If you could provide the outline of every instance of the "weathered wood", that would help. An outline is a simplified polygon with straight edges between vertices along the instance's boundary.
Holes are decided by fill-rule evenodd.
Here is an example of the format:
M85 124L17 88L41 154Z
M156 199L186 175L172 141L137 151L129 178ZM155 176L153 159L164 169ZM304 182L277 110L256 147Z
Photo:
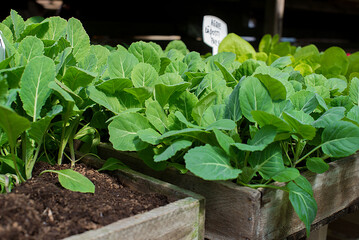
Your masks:
M100 239L107 240L136 240L159 239L163 240L182 239L198 239L198 234L194 229L199 226L195 225L199 223L193 220L198 218L199 201L192 198L186 198L167 205L142 214L139 214L129 218L121 220L96 230L88 231L82 234L81 234L64 239L67 240L96 240Z
M125 153L116 151L109 145L101 144L97 152L102 158L114 157L120 158L126 164L136 170L200 194L206 198L206 209L205 236L210 239L283 239L287 237L294 239L305 236L305 227L296 214L289 201L288 193L273 189L253 189L239 186L231 182L217 181L205 181L189 173L181 174L171 168L161 172L154 171L147 167L132 153ZM322 174L315 174L307 171L303 174L312 184L314 196L318 204L318 210L316 218L312 224L314 231L334 220L336 215L342 214L359 201L359 154L330 163L330 169Z
M310 237L309 236L308 240L325 240L327 239L327 235L328 225L326 225L322 227L318 230L311 232Z
M140 214L121 220L98 229L87 232L64 239L67 240L80 240L85 239L89 240L93 239L110 240L143 240L147 239L166 240L179 239L183 240L198 239L204 239L204 198L198 194L185 190L173 185L131 170L127 169L113 172L118 178L121 183L135 190L147 193L153 192L166 195L171 203L144 213ZM89 165L97 167L103 163L92 157L85 157L82 161Z
M313 223L315 224L326 218L327 218L344 209L349 207L359 199L359 154L344 159L338 160L334 162L330 163L330 169L326 172L322 174L315 174L307 171L303 174L308 180L312 184L314 196L316 200L318 207L317 215ZM260 224L263 231L263 237L267 239L273 239L277 236L291 235L304 229L304 225L297 216L294 211L289 202L288 195L286 192L266 189L261 189L262 193L261 222Z

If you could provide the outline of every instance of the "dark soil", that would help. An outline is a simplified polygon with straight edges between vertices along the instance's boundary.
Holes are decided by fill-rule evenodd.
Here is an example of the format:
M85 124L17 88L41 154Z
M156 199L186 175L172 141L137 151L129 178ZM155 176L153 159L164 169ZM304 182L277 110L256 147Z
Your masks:
M124 218L153 209L154 208L168 204L167 197L157 194L145 194L136 192L120 184L116 178L109 175L98 172L81 164L77 164L74 170L78 171L90 179L96 186L95 194L74 192L62 188L58 181L56 173L45 173L40 176L37 174L46 169L62 169L69 168L69 165L57 166L51 166L45 163L39 163L33 173L34 177L14 189L12 193L0 195L0 240L22 239L27 240L56 239L60 239L89 230L96 229Z

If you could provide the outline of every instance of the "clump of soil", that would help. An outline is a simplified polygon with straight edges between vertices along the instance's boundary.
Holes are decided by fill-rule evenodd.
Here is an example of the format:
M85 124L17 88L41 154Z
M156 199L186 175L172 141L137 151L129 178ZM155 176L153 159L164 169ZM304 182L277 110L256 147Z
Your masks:
M136 192L123 185L115 177L102 173L78 163L74 169L89 178L96 186L95 194L74 192L62 188L57 179L57 174L51 173L45 173L40 176L37 175L42 171L48 169L56 169L56 170L69 168L69 165L55 166L51 166L45 163L38 163L33 173L34 177L14 189L12 193L6 194L0 194L0 240L22 239L27 240L56 239L60 239L104 226L123 218L138 214L169 203L168 199L164 196L157 194L147 194Z

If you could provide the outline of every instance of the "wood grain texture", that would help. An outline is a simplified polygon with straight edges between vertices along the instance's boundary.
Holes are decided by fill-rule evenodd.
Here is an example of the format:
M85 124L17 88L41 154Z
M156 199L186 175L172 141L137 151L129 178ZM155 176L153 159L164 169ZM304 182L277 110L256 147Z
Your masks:
M183 175L172 169L168 169L161 172L154 171L148 167L132 153L125 153L116 151L109 144L100 144L98 154L104 158L111 157L116 157L123 160L125 164L138 171L189 190L198 193L206 198L206 209L205 236L209 239L246 239L283 239L289 237L294 240L305 236L305 227L296 214L289 201L288 193L273 189L253 189L239 186L231 182L219 181L205 181L189 173ZM348 209L359 201L359 153L349 157L330 163L330 169L322 174L316 174L309 172L302 173L311 183L313 187L314 196L318 204L318 210L316 218L312 224L314 231L334 220L344 212L348 212Z
M314 196L318 205L318 212L313 224L315 224L349 207L358 201L359 197L359 155L357 154L346 158L330 163L330 169L326 172L322 174L315 174L307 171L303 174L309 181L312 184ZM260 222L262 233L262 239L275 239L279 237L285 237L304 230L304 225L297 216L290 204L287 193L276 190L262 189L262 202Z
M204 239L204 206L205 202L202 196L179 187L131 170L128 169L124 170L118 170L113 172L118 178L121 183L135 190L147 193L155 192L161 194L166 195L171 203L144 213L120 220L104 227L67 238L64 240L81 240L83 239L92 240L98 239L105 240L181 240ZM95 167L99 167L104 163L93 157L85 157L82 161L86 164Z

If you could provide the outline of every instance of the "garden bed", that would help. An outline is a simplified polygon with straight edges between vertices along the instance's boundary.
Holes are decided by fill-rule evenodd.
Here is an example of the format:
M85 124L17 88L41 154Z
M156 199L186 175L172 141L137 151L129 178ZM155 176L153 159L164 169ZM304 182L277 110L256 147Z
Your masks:
M188 221L173 226L169 229L155 229L157 236L161 236L161 232L167 234L173 230L183 230L178 240L185 236L196 236L192 239L198 238L199 200L188 198L177 189L170 189L175 194L163 193L158 193L149 187L147 191L140 191L140 186L135 189L131 186L130 181L126 181L124 177L120 178L118 174L110 175L101 173L83 164L77 164L75 170L83 174L91 180L96 186L95 194L74 192L62 188L58 182L57 175L52 173L47 173L37 176L44 169L61 169L70 168L66 164L54 167L44 163L39 163L34 172L35 177L15 188L12 193L5 195L0 195L0 239L62 239L74 235L71 239L98 239L115 234L121 234L122 239L138 239L132 234L144 234L148 230L155 231L149 227L153 224L158 223L156 218L160 217L171 223L171 213L174 221L183 220ZM141 178L143 183L147 181L147 186L154 185L146 178ZM127 173L134 179L133 173ZM142 231L136 228L142 226ZM97 229L87 233L83 232ZM149 216L142 214L146 212ZM183 218L186 215L189 219Z
M206 198L206 216L205 229L206 237L210 239L282 239L288 237L292 239L299 239L305 236L305 227L296 214L290 203L286 192L274 189L254 189L237 185L229 181L206 181L190 173L180 174L175 169L169 169L160 172L151 170L134 154L117 151L108 144L99 144L98 153L101 157L106 158L110 156L125 159L124 163L136 170L184 188L202 195ZM318 211L312 226L313 231L327 224L343 214L354 210L353 206L359 202L359 188L357 184L359 180L359 154L351 156L331 163L328 171L322 174L316 174L309 172L302 173L312 185L315 198L318 204Z

